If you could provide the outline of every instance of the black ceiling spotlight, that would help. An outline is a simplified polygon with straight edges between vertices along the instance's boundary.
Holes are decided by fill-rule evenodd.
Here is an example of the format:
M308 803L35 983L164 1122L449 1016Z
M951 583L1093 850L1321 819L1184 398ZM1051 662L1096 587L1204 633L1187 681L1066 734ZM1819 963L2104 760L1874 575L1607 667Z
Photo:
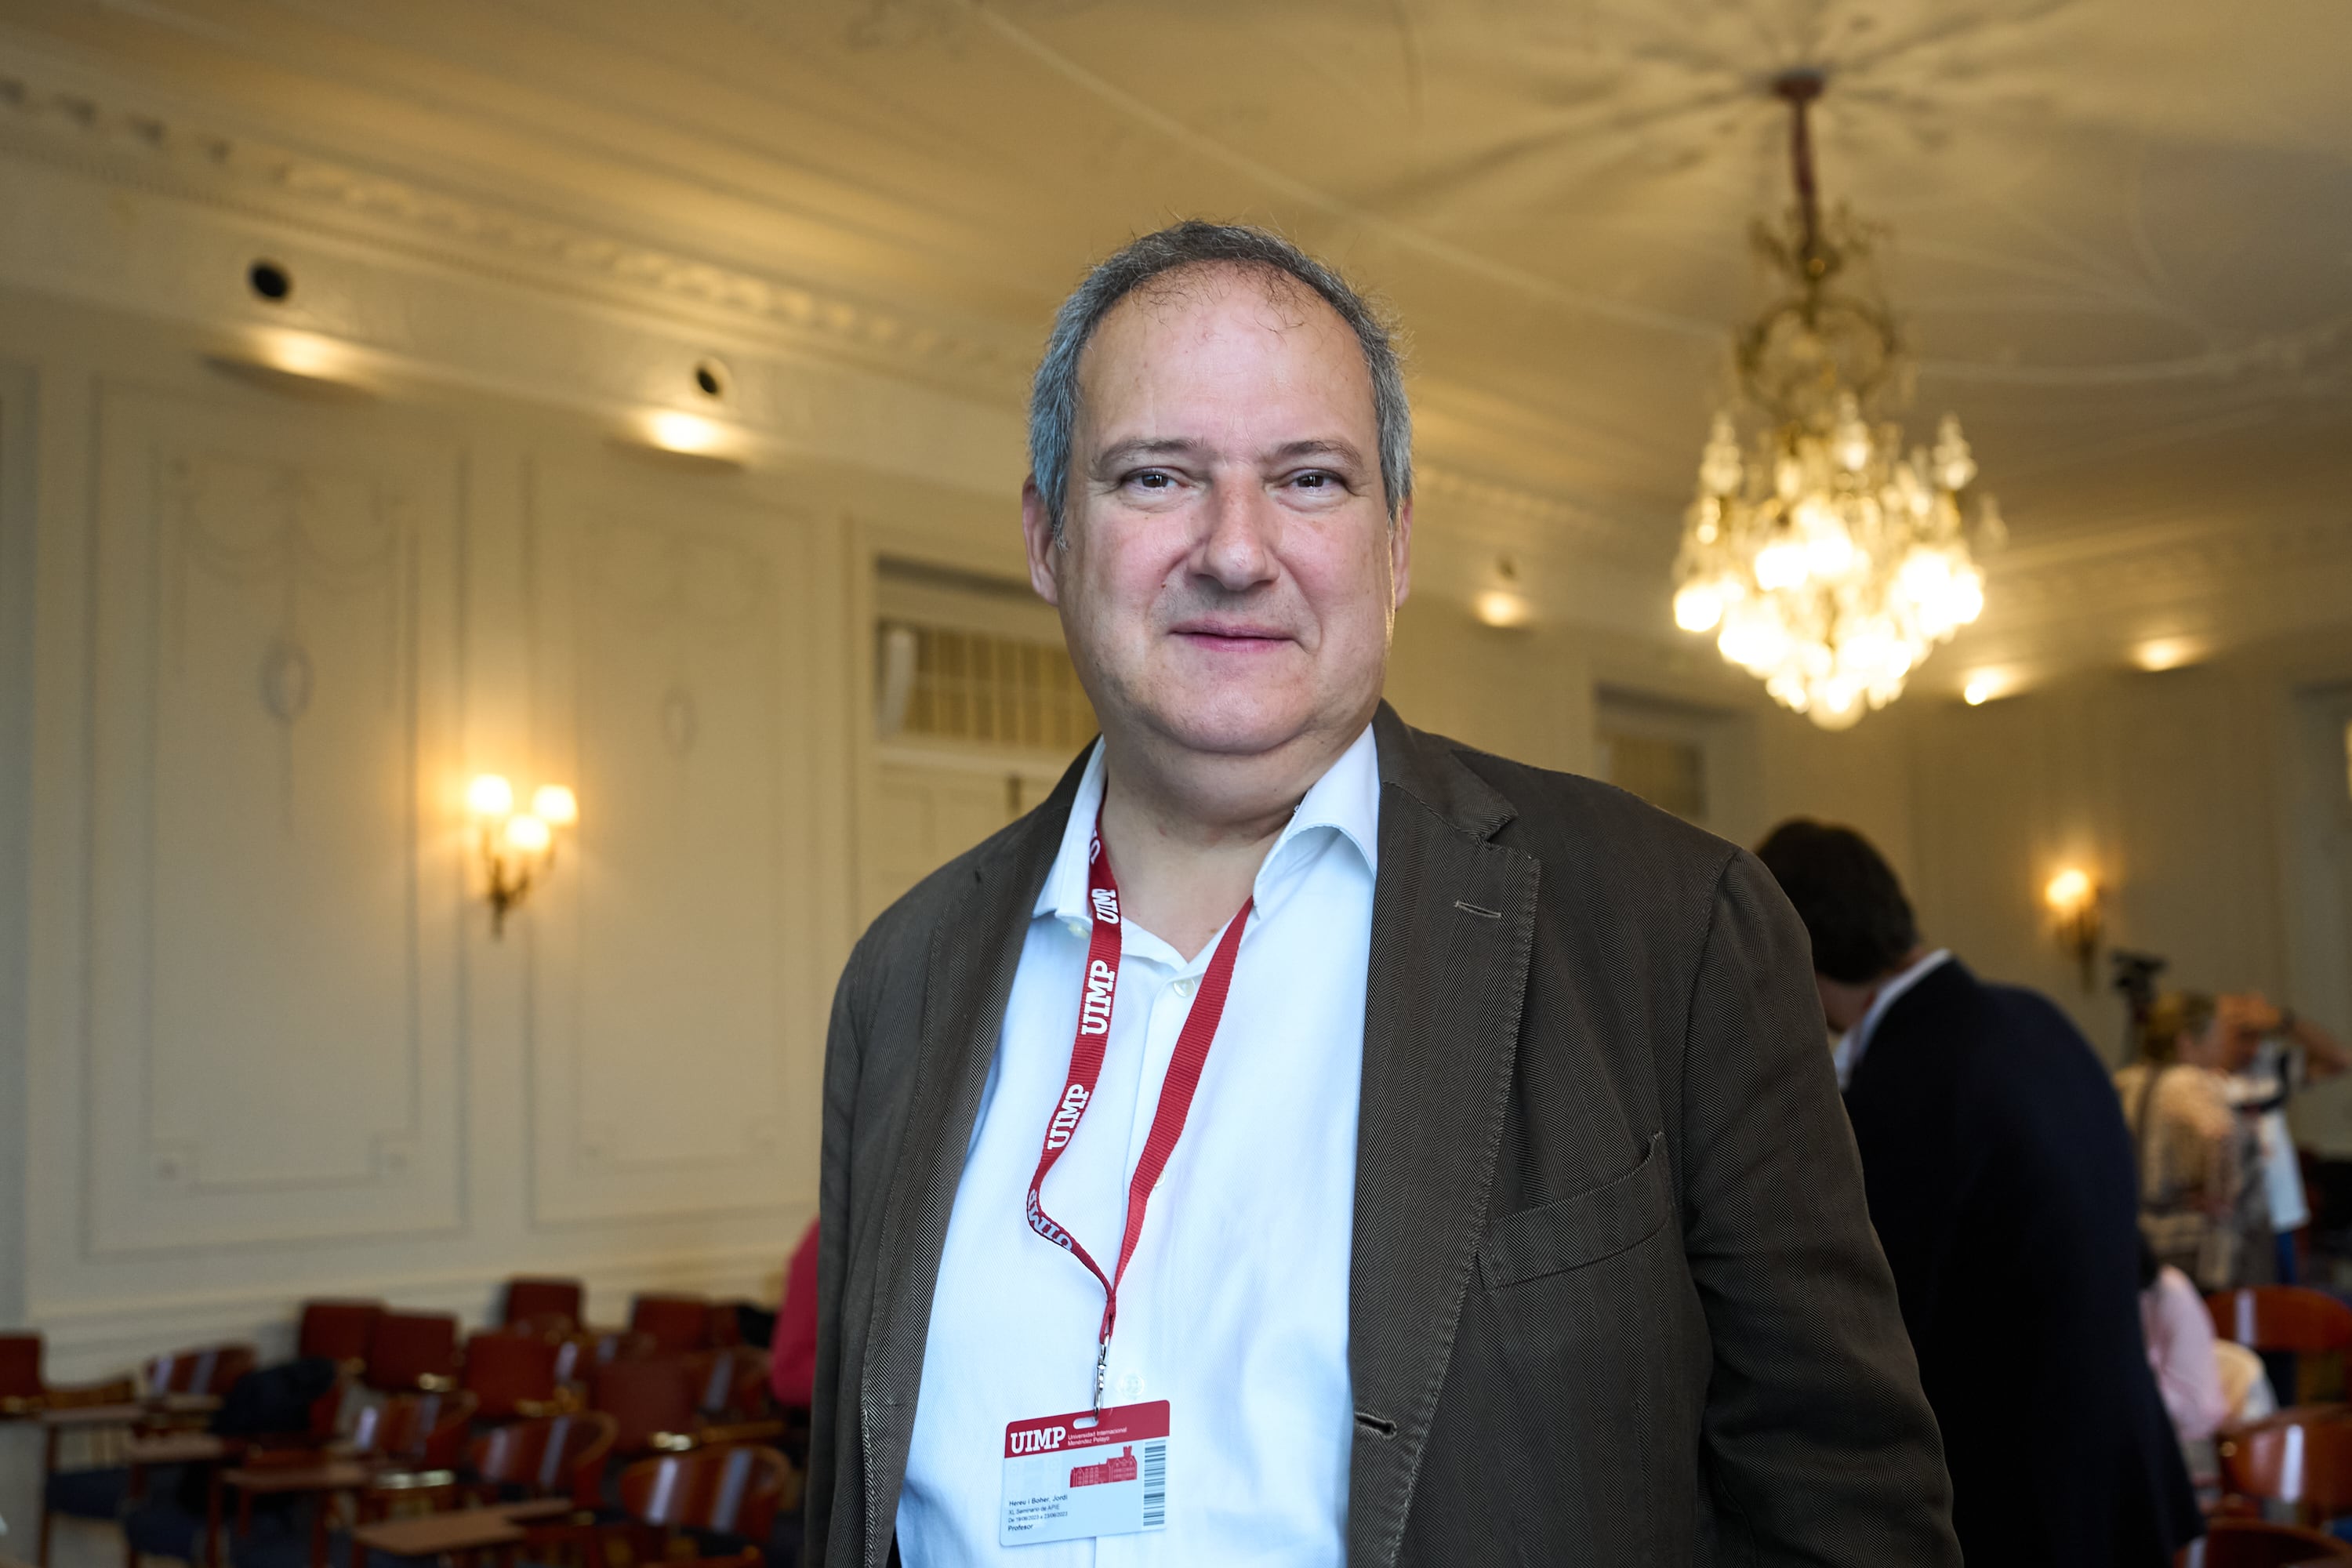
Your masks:
M724 399L730 385L729 373L724 363L712 357L698 361L693 372L694 384L703 395L715 399Z
M289 272L278 263L263 258L255 260L248 268L247 280L250 288L257 296L271 303L282 302L291 295L293 281Z

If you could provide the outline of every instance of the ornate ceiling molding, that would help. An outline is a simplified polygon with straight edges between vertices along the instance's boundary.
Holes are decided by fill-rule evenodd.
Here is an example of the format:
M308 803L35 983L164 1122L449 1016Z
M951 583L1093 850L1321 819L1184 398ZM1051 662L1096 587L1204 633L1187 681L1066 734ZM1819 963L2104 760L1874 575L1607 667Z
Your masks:
M1522 548L1544 548L1571 554L1598 554L1621 563L1656 567L1662 574L1674 544L1670 528L1609 515L1546 492L1504 482L1448 465L1417 459L1413 475L1419 497L1437 503L1450 530Z
M181 195L250 208L335 233L372 238L393 235L413 248L499 272L560 279L672 314L686 313L797 347L813 348L993 400L1020 396L1029 368L1030 346L776 276L761 274L646 244L627 236L552 220L207 126L145 102L125 83L89 86L89 76L0 45L0 142L32 154Z

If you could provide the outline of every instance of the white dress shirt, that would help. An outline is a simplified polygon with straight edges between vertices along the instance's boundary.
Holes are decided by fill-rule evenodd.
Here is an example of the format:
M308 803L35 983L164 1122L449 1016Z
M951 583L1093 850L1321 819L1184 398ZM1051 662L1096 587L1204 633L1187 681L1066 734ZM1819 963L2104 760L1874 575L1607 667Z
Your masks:
M1848 1088L1851 1077L1864 1058L1879 1021L1899 998L1935 969L1953 957L1949 949L1937 949L1882 984L1864 1017L1837 1042L1832 1054L1840 1090Z
M1089 1408L1104 1290L1087 1269L1025 1223L1024 1194L1069 1066L1088 942L1087 854L1104 784L1099 744L1083 774L1061 847L1034 907L946 1234L897 1531L908 1567L1275 1564L1342 1564L1353 1415L1348 1359L1349 1290L1364 1012L1376 863L1380 778L1370 728L1308 792L1261 866L1223 1015L1180 1141L1150 1204L1124 1282L1108 1366L1107 1405L1171 1402L1165 1529L1003 1549L998 1543L1006 1424ZM1214 939L1190 960L1129 921L1105 1061L1094 1099L1042 1192L1042 1204L1109 1273L1121 1248L1128 1182L1141 1155L1164 1075Z

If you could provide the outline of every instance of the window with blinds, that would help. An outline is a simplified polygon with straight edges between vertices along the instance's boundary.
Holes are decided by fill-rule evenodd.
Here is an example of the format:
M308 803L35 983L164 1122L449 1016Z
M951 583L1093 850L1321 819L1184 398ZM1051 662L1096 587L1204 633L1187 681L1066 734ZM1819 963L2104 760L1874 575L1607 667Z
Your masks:
M1096 734L1095 716L1062 645L989 632L885 618L878 623L877 717L881 738L940 742L1068 753Z

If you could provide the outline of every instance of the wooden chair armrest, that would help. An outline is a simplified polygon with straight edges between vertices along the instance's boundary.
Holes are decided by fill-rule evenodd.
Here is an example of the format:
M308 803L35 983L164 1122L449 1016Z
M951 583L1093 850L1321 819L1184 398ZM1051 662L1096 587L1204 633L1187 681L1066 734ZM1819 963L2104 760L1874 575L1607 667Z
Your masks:
M786 1435L786 1424L780 1420L760 1420L724 1424L703 1425L693 1434L696 1447L711 1447L736 1444L771 1442Z

